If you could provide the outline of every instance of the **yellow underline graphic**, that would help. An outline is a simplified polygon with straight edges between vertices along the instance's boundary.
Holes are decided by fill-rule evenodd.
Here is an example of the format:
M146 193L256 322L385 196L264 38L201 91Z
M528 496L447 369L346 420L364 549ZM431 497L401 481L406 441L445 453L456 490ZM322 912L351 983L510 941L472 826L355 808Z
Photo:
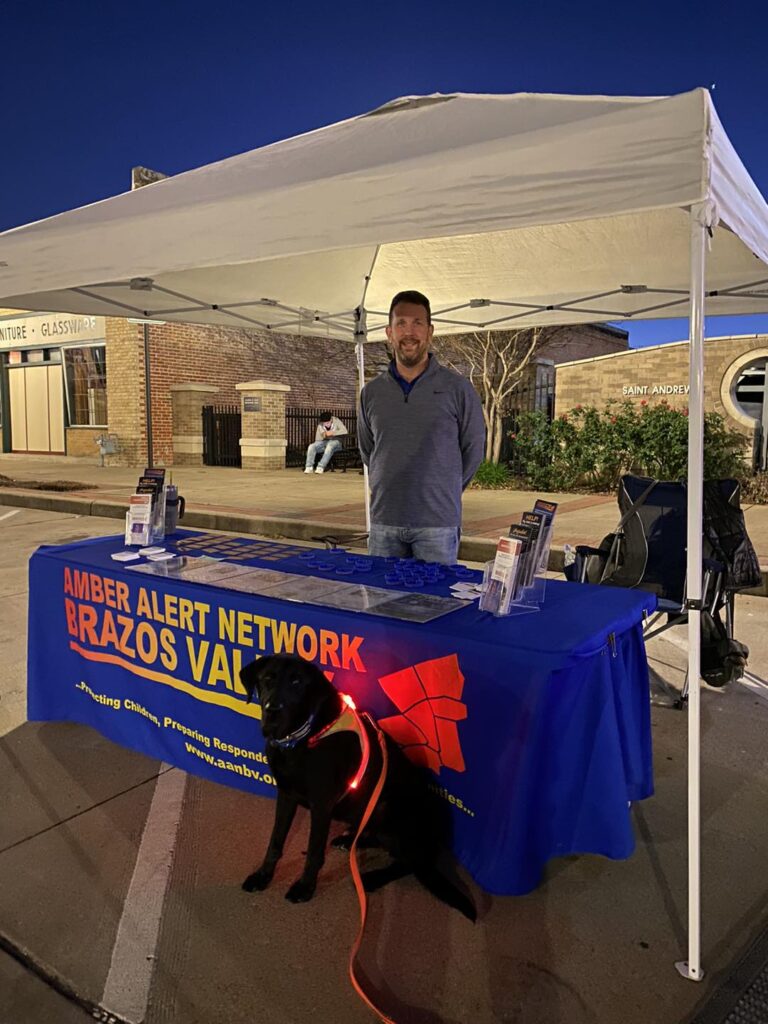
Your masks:
M117 655L91 651L82 647L74 641L70 641L70 648L89 661L101 662L118 666L133 674L170 687L187 694L200 701L228 708L248 717L261 719L261 706L253 703L249 704L230 695L202 689L170 675L140 666Z

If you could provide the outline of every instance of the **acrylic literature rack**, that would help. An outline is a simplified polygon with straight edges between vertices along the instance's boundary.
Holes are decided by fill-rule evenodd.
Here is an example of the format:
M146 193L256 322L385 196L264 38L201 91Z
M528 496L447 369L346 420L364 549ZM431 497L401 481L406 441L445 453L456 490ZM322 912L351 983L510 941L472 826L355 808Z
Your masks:
M485 564L483 586L479 608L496 616L504 616L539 611L544 602L546 583L545 574L548 565L556 504L539 498L531 512L523 513L520 524L512 524L508 536L499 538L495 558Z

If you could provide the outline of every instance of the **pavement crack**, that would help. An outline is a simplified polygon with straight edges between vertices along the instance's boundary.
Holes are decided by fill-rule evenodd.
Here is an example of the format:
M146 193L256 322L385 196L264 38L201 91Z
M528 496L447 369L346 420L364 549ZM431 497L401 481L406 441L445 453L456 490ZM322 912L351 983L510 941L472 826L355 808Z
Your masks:
M35 976L48 987L79 1008L91 1019L107 1024L132 1024L132 1023L78 993L72 985L51 968L34 958L29 951L15 943L4 934L0 932L0 949L19 964L24 969Z
M24 837L5 847L0 850L0 856L26 843L75 820L84 815L107 804L120 797L144 786L149 782L153 782L169 771L174 770L175 766L170 766L164 770L156 773L130 786L111 795L103 800L84 808L69 816L49 825L30 835Z

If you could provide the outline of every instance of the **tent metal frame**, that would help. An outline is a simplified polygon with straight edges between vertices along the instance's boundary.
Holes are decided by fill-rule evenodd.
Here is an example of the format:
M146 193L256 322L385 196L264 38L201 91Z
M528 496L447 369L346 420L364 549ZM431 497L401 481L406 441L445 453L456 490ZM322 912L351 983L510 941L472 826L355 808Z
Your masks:
M67 290L113 307L112 316L120 310L135 317L166 320L170 317L215 313L223 314L238 322L235 326L246 324L257 329L275 333L304 329L309 334L324 327L349 335L349 340L357 345L360 341L358 311L365 307L365 297L375 264L376 255L370 271L366 276L361 305L354 309L328 312L291 306L274 299L264 297L230 303L209 303L158 284L149 278L135 278L128 281L107 281ZM690 292L684 289L674 289L637 284L623 284L609 291L580 296L556 304L536 304L484 298L471 298L465 302L433 311L432 320L438 329L441 324L473 330L499 330L538 314L569 313L594 317L590 322L626 320L675 309L690 302ZM145 308L100 294L99 289L126 289L133 292L148 292L184 300L188 305ZM704 292L705 299L768 299L768 278L764 277L724 288ZM600 299L639 294L654 296L675 296L667 300L631 310L588 306L583 304ZM387 311L366 309L366 317L376 319L366 327L364 342L381 341L387 322ZM512 309L516 312L479 321L450 317L450 313L479 308L498 310ZM254 306L289 314L283 318L263 319L240 311ZM576 324L588 321L572 321Z

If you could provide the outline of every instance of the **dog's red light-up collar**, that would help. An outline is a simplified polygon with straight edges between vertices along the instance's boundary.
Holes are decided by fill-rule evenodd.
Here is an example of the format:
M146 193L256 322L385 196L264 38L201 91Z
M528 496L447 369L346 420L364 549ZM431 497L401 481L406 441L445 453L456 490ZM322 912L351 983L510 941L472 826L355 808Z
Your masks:
M357 788L364 775L368 765L370 753L370 744L365 724L351 697L345 694L340 694L343 702L343 707L338 717L319 732L309 738L308 746L313 747L321 740L335 733L346 731L352 731L357 735L361 745L361 761L357 772L347 787L352 790Z

